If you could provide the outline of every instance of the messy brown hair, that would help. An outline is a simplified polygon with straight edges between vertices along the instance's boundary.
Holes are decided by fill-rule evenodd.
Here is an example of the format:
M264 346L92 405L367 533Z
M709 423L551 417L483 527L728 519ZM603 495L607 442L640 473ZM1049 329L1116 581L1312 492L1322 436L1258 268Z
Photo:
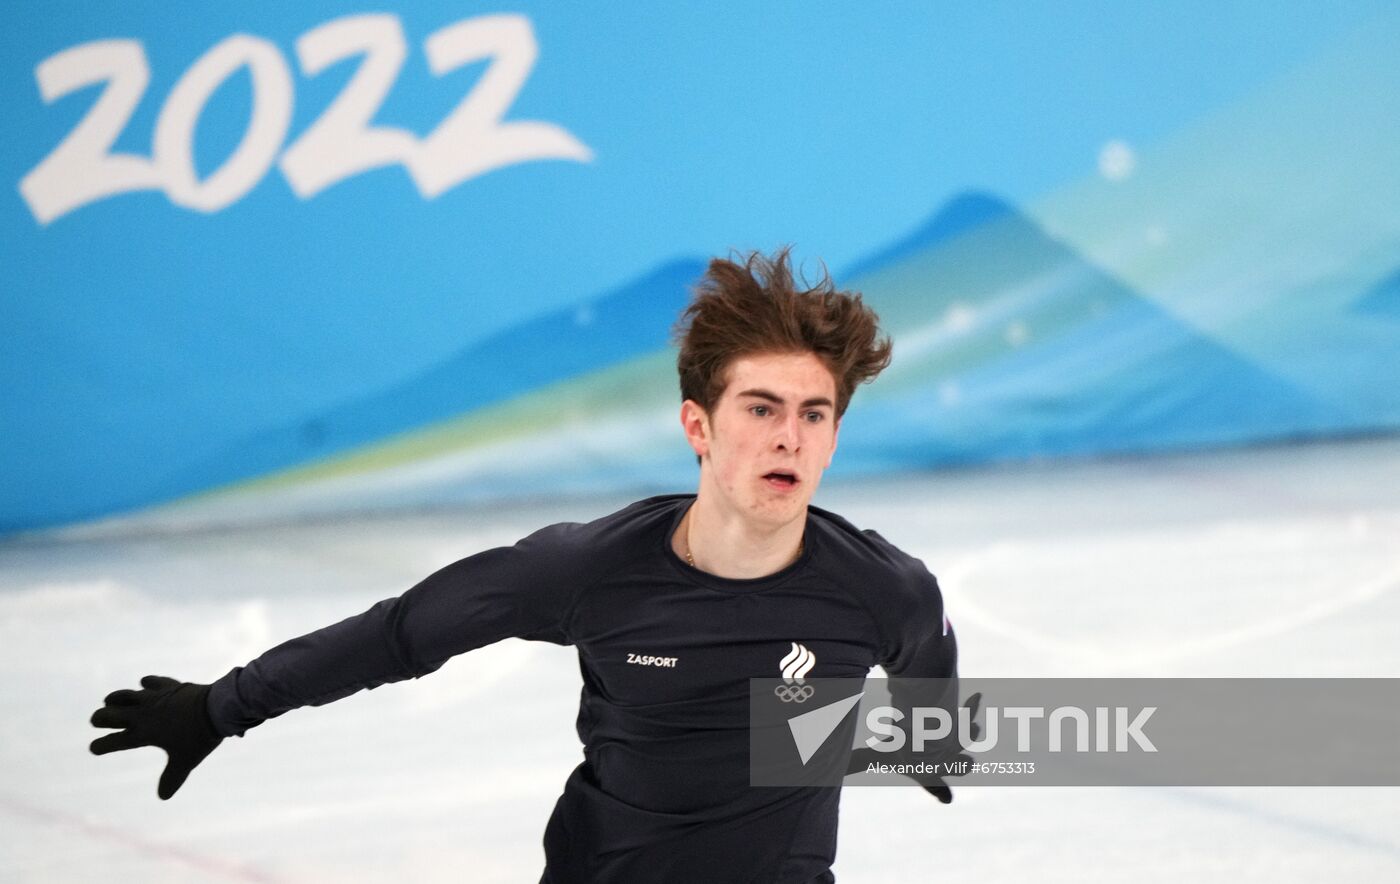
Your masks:
M677 362L682 400L693 400L710 413L727 385L727 367L737 358L764 353L812 352L824 363L836 381L836 417L842 417L857 386L873 379L890 364L892 346L888 336L881 337L876 313L862 302L861 294L837 290L826 271L812 288L799 288L790 268L790 248L781 248L771 258L754 251L738 261L714 258L696 288L695 297L677 322L675 331L680 350Z

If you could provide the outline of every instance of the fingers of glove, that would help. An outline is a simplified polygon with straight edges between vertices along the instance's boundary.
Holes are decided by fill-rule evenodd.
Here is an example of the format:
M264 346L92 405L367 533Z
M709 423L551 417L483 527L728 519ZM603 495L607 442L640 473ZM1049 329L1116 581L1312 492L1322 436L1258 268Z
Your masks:
M162 800L167 800L172 797L186 780L194 766L185 761L170 757L158 783L158 797Z
M123 728L130 727L135 717L130 707L120 707L104 706L93 713L89 721L94 727Z
M925 790L935 797L941 804L951 804L953 799L952 789L945 784L939 783L935 785L928 785L924 786Z
M141 696L140 692L128 689L121 689L108 694L104 699L104 704L108 706L132 706L141 703Z
M147 675L142 678L140 682L143 688L155 690L165 688L170 688L178 686L181 682L170 677L154 675Z
M968 737L970 741L976 741L980 738L982 730L980 725L976 720L977 715L981 700L981 692L976 692L968 697L964 704L964 708L968 710L967 717L970 723L968 730Z
M123 731L99 737L90 743L90 752L95 755L101 755L151 745L149 741L140 738L128 731Z

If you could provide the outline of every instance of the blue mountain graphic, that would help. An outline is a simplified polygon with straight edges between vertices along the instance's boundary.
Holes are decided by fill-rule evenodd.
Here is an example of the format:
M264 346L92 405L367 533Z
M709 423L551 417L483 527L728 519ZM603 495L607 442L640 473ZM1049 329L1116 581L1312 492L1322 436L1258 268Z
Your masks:
M839 285L862 292L895 340L895 362L884 377L856 395L838 458L844 471L863 472L1064 455L1077 456L1220 445L1321 433L1339 426L1337 411L1171 315L1045 232L1014 207L985 193L956 196L916 231L838 275ZM670 261L620 289L507 329L406 382L324 413L311 420L255 435L168 483L152 499L163 499L322 460L607 367L632 363L662 350L706 263L698 259ZM490 476L463 475L455 491L466 499L476 489L501 495L534 482L619 488L638 479L640 464L653 462L659 442L621 435L563 476L558 461L514 463L507 489ZM674 377L647 377L644 397L674 397ZM693 462L678 454L685 480L693 479ZM1394 298L1384 285L1376 297Z
M895 363L885 377L855 400L861 417L843 429L842 455L868 469L1203 446L1314 434L1338 421L1337 411L1187 325L1047 234L1014 208L985 194L955 197L916 234L860 264L843 278L886 318L895 340Z
M166 498L311 462L490 405L573 376L604 368L666 347L673 324L691 297L691 287L705 271L706 261L679 258L658 267L632 282L582 303L518 324L463 350L450 359L402 383L331 410L306 421L258 434L230 447L224 454L168 482L159 497Z
M993 196L979 192L966 192L952 198L922 226L896 243L860 260L842 274L842 278L853 279L898 263L905 258L1014 213L1010 206Z

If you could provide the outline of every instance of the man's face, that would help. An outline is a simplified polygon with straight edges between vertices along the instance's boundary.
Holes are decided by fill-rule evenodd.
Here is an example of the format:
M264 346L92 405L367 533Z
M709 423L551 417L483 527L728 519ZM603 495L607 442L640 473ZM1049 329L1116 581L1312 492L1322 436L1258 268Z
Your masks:
M832 374L814 353L765 353L739 358L728 364L726 388L709 414L691 400L682 406L682 421L693 448L702 458L701 492L716 496L724 507L763 524L777 527L803 515L835 451L838 427L835 415L836 387Z

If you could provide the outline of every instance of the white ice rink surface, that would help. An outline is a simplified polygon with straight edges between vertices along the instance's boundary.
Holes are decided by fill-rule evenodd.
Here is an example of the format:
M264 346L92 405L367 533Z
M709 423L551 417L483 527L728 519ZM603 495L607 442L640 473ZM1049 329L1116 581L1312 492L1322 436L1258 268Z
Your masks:
M565 776L581 758L573 726L580 680L571 649L511 641L458 658L433 675L287 715L220 746L169 803L154 797L164 755L154 748L94 758L87 719L105 694L150 672L206 682L287 638L356 613L458 557L514 540L546 522L600 516L627 501L611 499L229 530L153 531L122 522L0 544L0 881L535 882L542 868L541 834ZM971 676L1400 676L1400 437L1353 442L1102 463L1039 465L918 476L824 487L815 500L920 556L940 576L962 647L962 673ZM955 881L1400 881L1400 788L981 788L961 787L947 808L917 789L846 788L836 873L842 882Z

